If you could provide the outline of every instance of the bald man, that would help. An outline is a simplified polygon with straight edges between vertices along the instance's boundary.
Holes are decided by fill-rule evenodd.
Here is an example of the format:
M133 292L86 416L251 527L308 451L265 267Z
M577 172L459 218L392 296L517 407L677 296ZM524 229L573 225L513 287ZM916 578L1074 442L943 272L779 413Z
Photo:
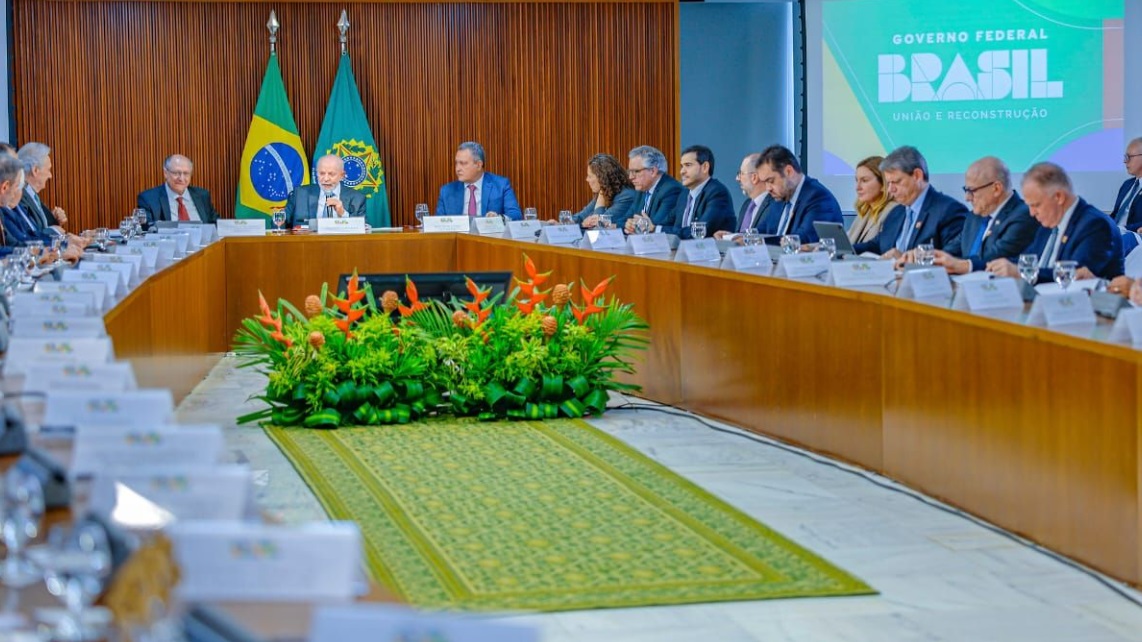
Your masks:
M208 190L190 185L193 172L193 164L189 158L180 154L175 154L166 158L163 164L164 184L141 192L137 199L137 206L147 211L149 228L155 221L197 221L205 223L214 223L219 217L212 204Z

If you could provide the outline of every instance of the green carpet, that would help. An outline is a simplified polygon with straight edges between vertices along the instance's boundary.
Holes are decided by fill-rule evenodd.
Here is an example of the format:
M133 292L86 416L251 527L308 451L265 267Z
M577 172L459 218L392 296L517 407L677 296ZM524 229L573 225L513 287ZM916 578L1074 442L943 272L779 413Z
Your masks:
M417 607L475 610L563 610L810 596L831 596L873 593L867 585L771 530L617 440L578 420L498 423L436 420L401 426L323 430L268 427L266 431L296 467L333 519L356 521L361 526L368 566L374 578Z

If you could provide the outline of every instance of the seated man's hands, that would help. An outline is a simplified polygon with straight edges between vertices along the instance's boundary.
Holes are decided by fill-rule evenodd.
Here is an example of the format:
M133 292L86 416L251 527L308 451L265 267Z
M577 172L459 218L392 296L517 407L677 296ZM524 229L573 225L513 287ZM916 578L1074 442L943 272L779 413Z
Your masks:
M1124 275L1113 278L1109 283L1106 290L1110 293L1117 294L1123 296L1128 296L1131 292L1134 280L1127 276Z
M967 259L960 259L948 253L941 250L935 250L935 256L934 265L941 266L950 274L966 274L971 272L971 261Z
M1006 258L999 258L992 261L987 264L986 269L991 274L1002 277L1018 277L1019 275L1017 266Z

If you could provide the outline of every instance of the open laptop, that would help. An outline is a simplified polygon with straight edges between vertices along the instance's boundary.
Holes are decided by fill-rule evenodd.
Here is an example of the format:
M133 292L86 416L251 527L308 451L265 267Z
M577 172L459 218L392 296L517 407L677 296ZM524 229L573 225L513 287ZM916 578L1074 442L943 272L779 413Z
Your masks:
M813 226L819 237L823 239L830 238L834 240L836 247L836 256L839 258L848 255L856 255L854 248L846 232L842 223L823 221L814 221Z

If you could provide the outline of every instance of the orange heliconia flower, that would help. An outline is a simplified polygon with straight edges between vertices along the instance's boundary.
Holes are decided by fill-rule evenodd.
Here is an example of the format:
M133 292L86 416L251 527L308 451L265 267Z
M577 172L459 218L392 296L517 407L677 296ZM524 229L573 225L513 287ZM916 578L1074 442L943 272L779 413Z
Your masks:
M425 309L427 306L420 301L417 289L414 282L406 276L406 296L409 298L410 306L397 305L401 315L406 317L418 311Z

